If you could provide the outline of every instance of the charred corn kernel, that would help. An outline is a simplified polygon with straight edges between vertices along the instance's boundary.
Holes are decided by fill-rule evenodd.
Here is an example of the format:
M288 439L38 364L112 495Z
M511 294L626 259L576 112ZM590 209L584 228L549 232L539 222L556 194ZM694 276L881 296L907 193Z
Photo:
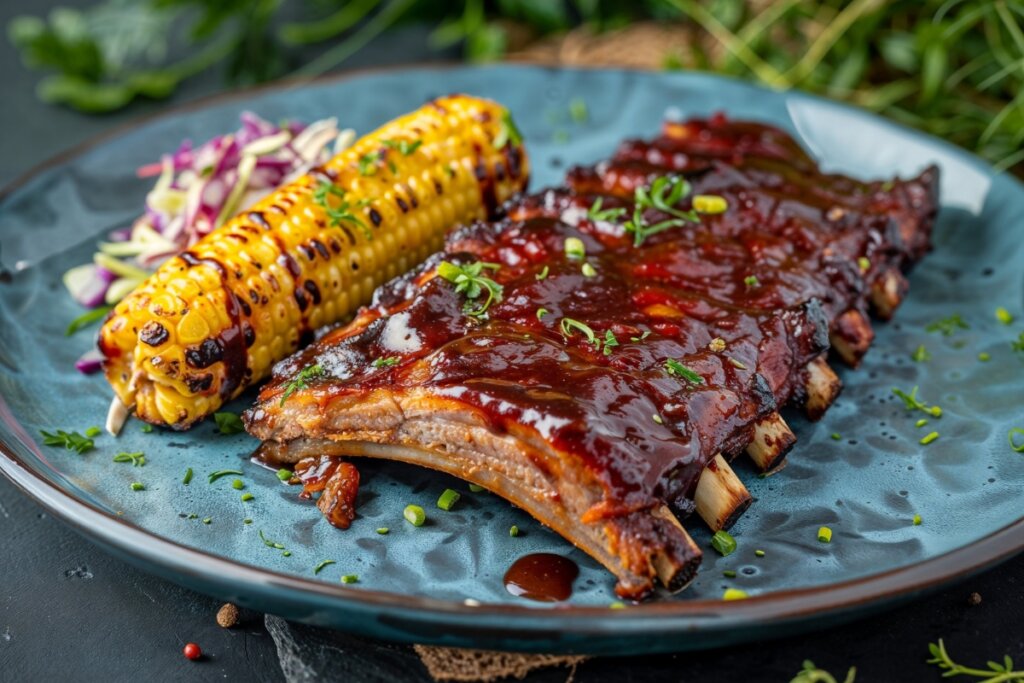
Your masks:
M273 363L295 351L319 327L339 321L368 300L377 285L409 269L442 246L444 234L456 225L487 217L497 205L525 187L529 168L519 135L504 107L487 100L457 95L436 100L366 136L313 172L274 192L165 264L117 306L99 334L106 375L120 400L145 421L184 430L268 374Z

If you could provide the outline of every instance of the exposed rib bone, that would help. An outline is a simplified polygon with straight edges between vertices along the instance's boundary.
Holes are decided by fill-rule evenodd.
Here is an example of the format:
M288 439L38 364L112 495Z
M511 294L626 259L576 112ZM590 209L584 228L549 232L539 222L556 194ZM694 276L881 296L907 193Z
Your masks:
M763 473L776 467L796 441L796 437L783 419L777 412L759 421L755 426L753 440L747 447L746 452Z
M874 333L869 321L859 311L850 309L838 317L834 324L830 339L833 348L842 360L852 367L856 367L874 340Z
M694 498L697 512L713 531L729 528L750 505L753 498L722 455L718 454L707 466L699 479Z
M815 421L821 418L831 405L842 389L842 382L828 364L823 355L807 365L805 389L807 397L804 408L808 418Z
M898 270L892 269L884 273L872 283L870 299L875 313L879 318L886 320L890 319L902 301L909 287L909 283Z

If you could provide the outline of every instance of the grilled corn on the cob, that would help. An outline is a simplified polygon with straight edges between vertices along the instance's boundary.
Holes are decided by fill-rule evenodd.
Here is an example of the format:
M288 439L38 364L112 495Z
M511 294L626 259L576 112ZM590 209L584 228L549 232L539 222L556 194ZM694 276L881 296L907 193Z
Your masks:
M337 322L366 301L379 283L411 268L441 246L443 235L455 225L486 217L497 205L525 187L529 169L521 141L507 110L491 101L465 96L442 97L362 138L321 167L270 195L164 265L117 306L102 327L99 340L106 375L122 403L148 422L184 430L268 374L272 364L295 351L320 326Z

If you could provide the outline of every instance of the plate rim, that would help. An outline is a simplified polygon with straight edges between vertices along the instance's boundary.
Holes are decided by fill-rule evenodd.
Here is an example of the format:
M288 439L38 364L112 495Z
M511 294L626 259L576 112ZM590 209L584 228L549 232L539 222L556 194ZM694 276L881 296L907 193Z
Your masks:
M189 576L220 594L243 595L286 589L282 603L365 611L376 616L394 616L406 624L437 624L455 619L477 628L485 621L491 638L522 638L537 630L572 637L610 637L671 636L686 632L721 633L739 628L801 623L826 615L838 617L921 594L1001 563L1024 551L1024 516L966 545L907 566L829 584L771 592L737 601L708 600L656 601L612 612L605 607L571 605L557 609L498 603L472 605L443 599L340 586L255 566L193 548L158 535L72 495L24 461L0 437L0 470L17 488L82 535L142 566L180 584ZM312 78L291 78L228 92L217 93L142 116L91 137L22 172L0 190L1 202L41 175L122 136L162 120L265 93L409 71L510 70L659 74L650 70L552 66L517 63L475 66L452 61L359 68ZM682 72L674 77L727 82L774 96L794 96L832 106L936 146L994 178L1002 177L1024 193L1024 186L1011 173L995 171L987 161L951 143L854 106L797 90L781 92L741 79L700 72ZM441 633L419 638L418 643L445 638ZM640 651L672 649L652 644ZM7 412L5 400L0 396L0 412Z

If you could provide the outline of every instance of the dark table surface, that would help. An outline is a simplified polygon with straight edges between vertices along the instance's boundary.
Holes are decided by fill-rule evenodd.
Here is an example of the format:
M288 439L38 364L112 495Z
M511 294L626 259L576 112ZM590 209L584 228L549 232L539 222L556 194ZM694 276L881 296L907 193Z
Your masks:
M102 552L58 522L0 476L0 681L84 680L249 680L260 681L334 679L356 683L397 680L429 681L429 675L410 650L244 614L240 626L226 631L214 622L220 602L150 576ZM1019 556L1000 567L886 613L851 624L792 638L709 652L586 661L576 669L575 681L738 680L788 681L807 658L841 678L850 666L858 667L858 681L900 681L939 680L939 670L926 664L928 643L942 637L956 661L982 667L1007 653L1024 663L1024 557ZM110 116L92 117L40 104L32 94L38 77L23 68L7 40L0 40L0 67L5 105L0 110L0 186L5 186L34 165L89 138L147 114L222 90L224 83L216 69L185 85L170 102L143 102ZM430 57L424 27L408 27L379 39L345 65L349 68L421 61ZM0 25L19 13L44 14L55 1L6 1L0 4ZM200 644L207 656L194 664L181 655L182 646L191 640ZM533 673L529 681L565 681L566 670ZM979 593L981 604L971 604L970 594Z

